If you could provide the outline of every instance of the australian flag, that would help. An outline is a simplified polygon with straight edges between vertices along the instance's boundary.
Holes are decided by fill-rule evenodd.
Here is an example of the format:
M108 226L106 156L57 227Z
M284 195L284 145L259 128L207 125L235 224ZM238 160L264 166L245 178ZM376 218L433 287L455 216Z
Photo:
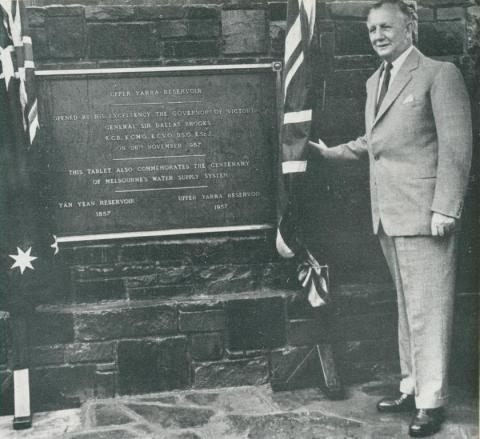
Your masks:
M23 1L7 0L0 0L0 178L0 258L2 299L1 308L6 308L12 313L12 320L16 322L29 315L48 284L48 275L54 271L51 262L56 247L52 235L48 233L48 225L45 206L41 203L40 190L42 186L41 161L41 153L38 140L40 133L37 110L37 101L35 85L35 69L32 50L32 42L29 36Z
M286 258L297 257L299 264L298 275L301 285L307 292L309 302L315 307L326 304L328 296L327 286L328 266L321 266L309 250L302 232L302 219L300 201L307 165L307 150L312 118L312 44L314 33L316 10L316 0L289 0L287 8L287 26L285 44L283 83L283 116L281 130L281 148L282 188L280 196L280 217L277 232L276 247L281 256Z

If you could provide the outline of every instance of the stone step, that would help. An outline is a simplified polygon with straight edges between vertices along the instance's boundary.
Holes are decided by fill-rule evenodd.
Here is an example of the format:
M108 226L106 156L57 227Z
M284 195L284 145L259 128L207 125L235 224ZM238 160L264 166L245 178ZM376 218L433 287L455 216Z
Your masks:
M382 371L397 368L395 310L394 297L390 285L381 285L346 285L332 288L332 306L316 309L310 307L303 292L278 289L261 289L238 293L163 299L38 306L31 325L33 402L40 407L71 407L89 398L174 389L265 383L274 377L280 379L301 361L314 343L333 343L340 375L354 381L367 379ZM461 366L452 371L456 381L469 380L477 365L473 355L477 348L464 341L474 340L478 324L475 312L479 294L458 294L455 333L454 355L464 359ZM317 374L317 366L313 363L305 370ZM0 322L7 322L8 314L3 312ZM8 369L4 369L3 377L8 376Z
M288 263L282 262L229 263L213 264L174 263L170 265L160 261L137 262L91 265L75 265L70 268L72 285L71 290L71 303L81 303L122 299L137 300L191 296L202 294L214 295L247 291L265 287L279 287L291 284L295 277L295 267Z
M98 341L126 338L134 338L169 335L179 333L223 331L226 309L236 302L249 303L253 307L278 301L285 307L285 298L294 295L294 291L267 288L236 293L222 294L214 296L202 295L194 296L181 296L148 300L125 300L94 303L51 305L41 305L37 307L32 326L36 329L32 334L33 345L49 345L63 343Z

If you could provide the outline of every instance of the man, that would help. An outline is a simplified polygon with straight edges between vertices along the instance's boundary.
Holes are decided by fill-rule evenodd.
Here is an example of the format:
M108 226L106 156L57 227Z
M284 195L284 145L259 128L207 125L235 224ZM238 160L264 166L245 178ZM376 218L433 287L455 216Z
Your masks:
M412 44L414 23L411 9L400 0L383 0L376 3L369 12L367 26L373 49L383 61L381 67L367 80L366 135L350 142L328 149L322 141L309 143L326 159L353 160L369 156L371 203L374 233L379 236L380 243L396 287L399 319L398 337L402 378L399 397L382 399L376 407L382 412L416 411L408 432L413 437L429 436L439 430L444 416L443 408L447 399L447 368L454 300L456 227L460 217L470 169L472 136L469 100L462 77L453 64L435 61L424 56Z

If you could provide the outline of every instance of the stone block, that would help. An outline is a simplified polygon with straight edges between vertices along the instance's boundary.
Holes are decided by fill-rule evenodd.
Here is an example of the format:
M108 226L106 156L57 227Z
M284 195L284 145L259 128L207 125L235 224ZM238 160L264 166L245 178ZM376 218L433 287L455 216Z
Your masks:
M267 51L268 35L267 31L266 14L265 10L227 10L222 12L222 34L224 38L224 44L223 53L228 54L263 53Z
M97 343L76 343L67 345L65 351L65 358L67 363L90 362L95 363L113 361L115 360L116 346L116 342L110 341L111 342Z
M90 406L87 414L92 422L92 426L98 427L118 425L122 425L126 424L130 422L134 422L134 418L124 410L122 406L115 404L111 404L97 403Z
M480 6L474 6L467 9L467 47L469 51L480 47Z
M35 28L37 27L33 27L29 29L29 33L32 39L32 44L35 61L44 59L49 58L49 52L47 32L45 28L41 27Z
M465 18L465 9L461 7L453 7L449 8L438 8L437 11L437 19L440 20L450 20L461 19Z
M272 236L265 234L257 236L238 236L198 238L192 238L180 240L149 241L144 243L126 244L121 245L120 260L125 261L158 261L162 267L195 264L216 264L228 262L254 262L271 260L275 253ZM174 48L174 42L170 42Z
M463 54L464 50L464 46L466 37L465 24L460 21L451 21L449 22L419 23L419 49L425 54L429 56L437 56Z
M467 293L463 294L458 294L455 300L455 308L452 340L454 340L452 346L450 376L453 383L460 385L464 388L478 388L479 372L478 374L479 358L478 352L479 334L479 300L480 298L478 293Z
M285 343L285 301L283 297L271 297L267 298L261 298L229 301L226 305L227 319L227 335L228 339L227 344L228 348L233 351L259 349L265 349L279 347Z
M71 261L77 264L89 265L92 264L108 264L117 260L118 249L116 245L108 244L110 245L84 245L68 248ZM62 258L64 254L62 251Z
M54 345L52 346L41 346L33 348L31 358L34 365L37 366L59 364L65 363L65 345Z
M105 279L103 280L81 281L74 282L73 289L75 303L81 303L106 300L124 299L126 294L123 279Z
M271 376L272 386L279 382L281 386L289 385L293 388L298 388L314 386L318 386L322 381L320 365L316 354L312 347L290 347L277 350L271 352Z
M418 6L429 7L455 6L462 6L472 4L474 0L418 0Z
M142 243L128 243L122 244L119 254L119 259L122 261L162 261L162 265L167 261L173 261L178 263L182 262L183 258L187 258L188 255L181 251L180 241L152 241Z
M314 70L314 74L326 74L334 70L335 54L335 34L334 30L328 31L322 28L322 32L319 33L318 48L314 53L316 55L318 64Z
M152 336L166 334L170 334L176 332L177 326L176 311L173 306L151 305L153 306L136 307L100 307L83 312L75 312L75 331L77 340L81 341L104 340L131 337Z
M370 314L379 313L377 314L396 313L396 293L393 285L389 282L385 283L379 282L375 284L368 283L364 284L358 283L337 285L332 287L332 304L335 309L335 314L345 316L351 315Z
M399 361L389 362L382 361L382 362L355 363L347 362L337 362L338 373L342 378L343 384L348 385L382 379L380 378L388 374L393 375L400 375L399 365Z
M323 138L341 136L345 137L345 133L360 133L364 128L364 112L365 100L358 96L355 98L327 97L323 111L319 112L319 118L322 122L320 136ZM327 88L333 79L327 79ZM318 102L319 108L322 108L323 103ZM338 221L342 221L341 217L337 217ZM346 222L348 219L344 219Z
M317 344L330 341L332 337L332 328L330 328L326 321L319 319L301 319L297 320L290 320L287 324L287 341L290 346L301 346Z
M372 74L379 65L379 61L377 56L372 53L371 55L356 55L342 56L335 59L333 69L334 71L349 70L368 70Z
M132 340L119 342L118 349L118 389L120 394L128 394L143 393L185 388L190 385L190 365L188 355L186 337L173 337L161 339L136 341Z
M115 267L120 277L127 277L142 276L151 274L156 271L156 267L153 262L145 263L139 263L135 262L135 263L131 262L131 263L120 264ZM172 269L173 272L173 266Z
M361 340L341 342L335 343L335 351L336 359L340 362L365 363L378 363L383 361L390 362L398 361L398 342L397 337L393 337L389 338L379 338L372 340ZM378 335L383 337L383 333Z
M191 20L187 22L188 28L188 36L191 38L217 38L220 34L220 22L217 20Z
M146 23L104 23L100 24L88 23L88 38L90 50L90 57L95 58L156 58L161 55L161 48L157 42L154 34L152 24Z
M175 285L173 286L156 286L148 287L132 288L128 289L127 293L129 299L134 300L159 299L164 298L171 298L176 296L180 296L185 297L194 295L196 292L194 285Z
M418 19L420 21L433 21L434 19L434 13L433 9L427 8L419 8L417 9Z
M89 365L65 366L45 367L30 369L31 379L31 390L32 406L35 411L41 411L49 409L74 407L78 407L85 400L94 396L95 374L95 366Z
M86 34L85 19L83 15L69 15L65 16L59 15L52 15L49 11L46 23L47 34L49 50L49 55L54 58L64 59L69 58L84 58L86 54Z
M263 234L259 236L248 236L191 240L186 244L184 252L189 254L193 263L206 265L223 264L228 262L235 263L255 263L271 261L276 255L276 251L273 245L274 241L273 237L267 234Z
M4 365L7 363L8 341L9 343L8 335L7 326L8 328L9 313L0 311L0 365Z
M197 300L185 301L179 304L179 310L186 312L195 312L213 310L220 310L224 309L225 299L221 298L213 297L204 298L206 297L202 297Z
M269 32L270 36L271 48L272 55L281 56L284 50L285 37L286 29L286 21L271 21L269 25Z
M223 0L223 10L238 9L267 9L267 0Z
M70 313L66 313L54 310L51 310L47 307L39 307L32 319L31 328L31 339L32 345L45 345L62 344L72 342L74 337L73 324L73 317Z
M194 387L199 388L226 387L249 385L260 385L264 384L268 381L269 375L268 360L264 357L260 357L254 359L225 361L205 363L193 363L194 375Z
M364 97L366 93L365 86L367 79L371 76L372 72L370 69L361 69L357 70L339 70L335 71L334 76L331 80L327 80L325 90L326 99L329 100L335 98L341 98L352 99L360 97Z
M269 3L268 1L268 6L269 18L270 22L277 21L286 21L287 15L287 2L283 1L270 1Z
M119 273L117 269L114 265L110 264L103 264L101 265L76 265L72 266L70 270L72 278L76 280L85 280L102 279L115 277Z
M208 423L210 419L215 415L215 411L209 408L189 407L176 407L162 406L150 404L144 404L128 403L127 407L132 410L150 423L162 429L173 429L200 428ZM174 436L168 435L169 438L197 439L197 435L192 436L188 431Z
M278 289L298 288L298 284L296 272L296 265L289 262L281 261L283 262L273 262L257 267L262 269L260 283L262 287L267 288L280 288Z
M199 290L203 290L210 294L253 290L259 285L261 278L260 271L261 267L259 265L235 264L223 264L225 265L194 266L195 276L195 283Z
M124 279L125 286L127 289L138 288L142 288L153 287L158 286L159 282L157 273L153 274L146 274L129 278ZM167 276L169 275L169 270L165 269ZM172 271L176 271L175 267Z
M230 360L241 359L252 358L261 356L265 354L265 350L263 349L244 350L234 351L229 349L225 349L226 358Z
M106 372L96 370L95 375L95 379L94 396L97 398L111 398L115 397L116 391L116 372L112 371ZM99 412L101 413L96 413L97 417L97 426L99 421L101 425L116 425L119 423L124 423L124 422L120 422L122 418L114 418L113 415L109 416L105 411ZM103 423L108 419L109 423L107 424ZM123 416L128 419L126 415Z
M131 6L121 5L123 6L85 6L85 17L87 21L116 21L133 20L135 17L135 9Z
M194 41L179 41L165 42L165 51L164 55L168 57L186 58L193 57L199 58L206 57L217 57L219 53L219 43L215 40L198 40Z
M79 5L52 5L45 8L45 9L49 17L59 17L84 16L84 7Z
M179 332L206 332L219 331L225 329L225 312L222 310L206 310L208 311L186 312L179 311Z
M193 334L191 338L191 355L193 360L198 361L212 361L219 360L223 356L224 348L224 338L223 333L217 332L219 333L213 333Z
M14 400L13 377L11 370L0 370L0 381L2 384L0 391L0 416L12 415L14 410Z
M318 313L318 308L313 308L308 301L308 297L303 290L301 290L286 296L287 312L287 317L289 320L302 319L313 319L317 317Z
M96 365L96 370L99 372L107 372L116 371L117 367L115 362L108 362L106 363L100 363Z
M184 17L185 13L185 9L180 6L169 5L165 6L139 6L134 7L136 20L148 20L171 19L180 19Z
M369 11L371 7L372 3L368 1L353 1L349 2L336 2L327 4L327 9L333 17L343 19L347 18L351 18L363 20L366 20Z
M170 38L176 38L188 36L187 25L184 21L178 20L162 20L154 24L154 33L157 38L165 39Z
M332 320L332 335L335 341L341 341L374 340L378 338L392 338L396 337L397 331L397 321L396 314L385 314L381 315L375 314L364 314L366 315L339 317Z
M220 19L220 12L219 8L214 7L194 6L184 8L185 14L185 18L192 19Z
M374 53L370 43L366 26L364 22L348 21L350 22L337 22L335 28L335 39L336 55L350 55L369 54Z
M171 267L157 266L156 268L157 280L159 285L183 285L191 283L193 280L194 274L193 269L191 265L181 265L179 266L169 266Z
M71 436L72 439L136 439L140 436L133 431L120 427L112 427L114 428L103 429L99 431L91 432L80 432L72 433ZM142 433L146 433L144 429L140 429Z
M27 15L28 19L28 23L30 27L45 26L46 12L45 8L37 7L27 7L26 10Z

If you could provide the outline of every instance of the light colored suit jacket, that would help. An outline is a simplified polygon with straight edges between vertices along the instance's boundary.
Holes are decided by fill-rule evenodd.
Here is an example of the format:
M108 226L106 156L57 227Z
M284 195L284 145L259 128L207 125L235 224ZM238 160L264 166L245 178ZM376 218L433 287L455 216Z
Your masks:
M460 217L469 176L472 150L472 131L469 99L462 76L453 64L430 59L414 48L407 57L391 84L376 117L374 112L379 83L380 68L367 80L367 96L365 118L366 134L354 141L331 148L341 159L357 159L368 153L370 165L370 183L372 215L374 234L378 232L380 221L387 235L394 236L431 235L431 212L438 212L456 218Z

